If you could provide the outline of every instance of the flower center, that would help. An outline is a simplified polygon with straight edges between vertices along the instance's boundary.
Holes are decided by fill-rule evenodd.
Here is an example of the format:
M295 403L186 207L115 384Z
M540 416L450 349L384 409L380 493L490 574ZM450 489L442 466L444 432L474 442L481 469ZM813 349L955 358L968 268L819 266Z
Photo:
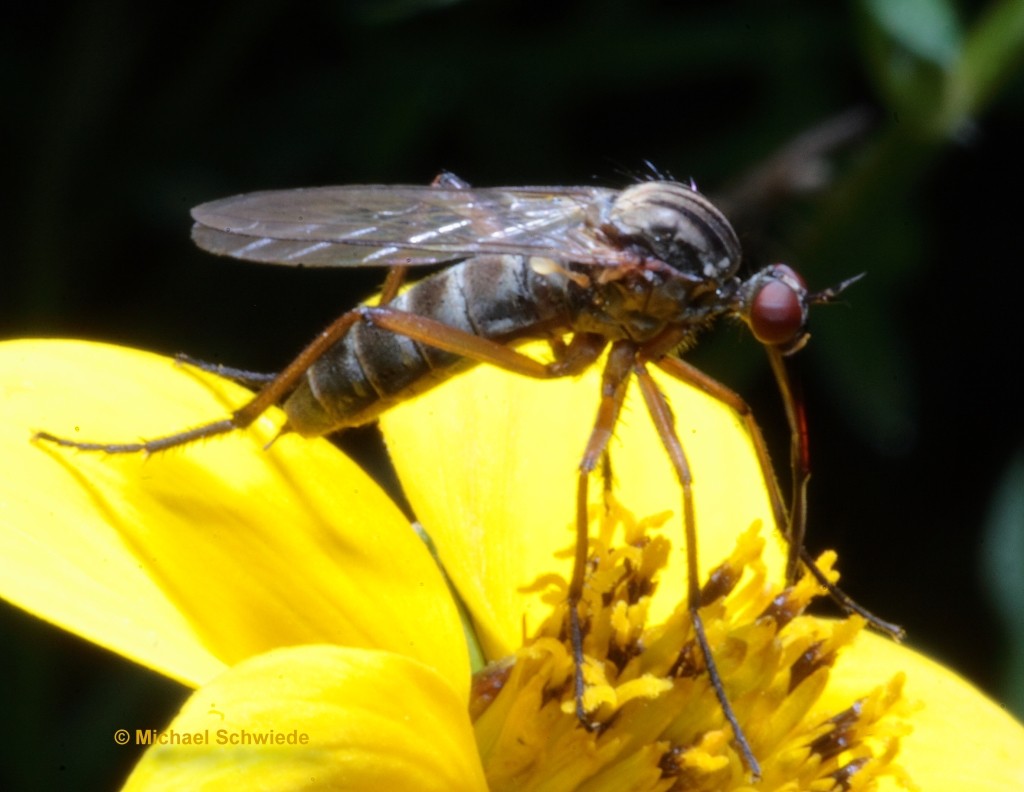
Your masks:
M613 502L600 521L600 537L593 538L583 605L587 729L575 717L574 671L564 590L552 597L552 613L533 637L512 656L491 664L475 676L471 712L490 790L616 790L725 790L753 788L710 682L684 601L664 623L648 624L648 609L658 573L668 558L669 542L664 536L646 531L659 520L638 521ZM756 524L741 535L731 556L709 575L701 593L701 615L724 688L763 772L757 789L812 790L871 789L882 774L910 783L895 762L900 738L908 732L902 673L835 712L818 705L841 647L851 643L865 624L858 616L835 622L803 614L820 589L808 575L786 590L770 583L761 555L764 545ZM831 577L835 554L825 554L818 564Z

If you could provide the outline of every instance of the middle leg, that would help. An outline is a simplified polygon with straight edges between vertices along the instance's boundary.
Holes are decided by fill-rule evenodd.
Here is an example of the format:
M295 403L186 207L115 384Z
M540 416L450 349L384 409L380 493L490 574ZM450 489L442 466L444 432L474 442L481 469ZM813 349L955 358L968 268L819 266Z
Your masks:
M699 579L697 534L691 472L688 459L675 427L675 422L669 405L642 361L637 359L633 367L646 405L663 446L667 452L682 492L682 506L686 552L687 584L687 608L711 684L722 711L732 730L734 741L743 762L756 782L761 776L760 767L728 698L709 644L700 611L702 597Z

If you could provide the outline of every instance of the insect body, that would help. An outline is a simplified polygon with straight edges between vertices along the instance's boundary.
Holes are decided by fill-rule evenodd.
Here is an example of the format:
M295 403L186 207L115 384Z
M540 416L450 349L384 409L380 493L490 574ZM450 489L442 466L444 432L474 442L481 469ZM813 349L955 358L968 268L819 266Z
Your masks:
M584 725L583 636L579 609L588 554L588 480L607 448L630 380L635 376L681 486L687 553L689 611L712 683L747 767L757 776L757 764L721 686L700 617L693 496L685 450L676 433L670 409L647 370L651 364L731 405L744 418L764 470L777 520L789 543L789 578L805 565L846 609L863 614L877 627L897 635L900 630L868 614L825 580L803 548L808 455L803 407L790 377L787 356L805 344L808 306L832 300L849 282L812 294L789 266L773 264L745 279L738 276L741 254L738 238L723 213L691 186L667 181L648 181L620 191L583 187L473 189L445 174L429 187L389 186L336 187L247 194L205 204L193 209L195 242L210 252L248 260L299 266L392 266L380 305L355 307L331 324L290 365L228 419L137 444L84 443L41 433L40 438L72 447L110 452L153 452L248 426L269 406L284 401L288 429L310 437L369 422L393 404L429 388L466 366L484 362L537 378L561 377L584 370L608 350L597 416L580 464L577 498L577 545L569 591L569 628L576 665L576 713ZM793 489L788 508L775 482L763 440L748 408L737 395L682 361L678 355L721 316L742 319L766 349L784 401L792 436ZM555 361L543 364L514 350L515 342L535 338L551 340ZM408 267L452 263L399 294L397 288Z
M196 207L196 243L214 252L249 259L310 266L380 263L419 264L473 255L468 259L424 280L390 302L389 309L428 318L466 334L504 344L526 338L552 338L568 333L588 334L591 347L598 339L646 344L669 330L684 344L719 314L737 311L742 296L733 277L739 265L740 247L732 227L707 199L687 186L668 182L647 182L620 193L607 190L481 190L430 188L332 188L248 195ZM309 436L369 422L389 405L428 388L470 361L464 356L360 322L312 364L285 405L290 429ZM583 367L578 362L551 369L554 375ZM803 315L787 318L801 329Z

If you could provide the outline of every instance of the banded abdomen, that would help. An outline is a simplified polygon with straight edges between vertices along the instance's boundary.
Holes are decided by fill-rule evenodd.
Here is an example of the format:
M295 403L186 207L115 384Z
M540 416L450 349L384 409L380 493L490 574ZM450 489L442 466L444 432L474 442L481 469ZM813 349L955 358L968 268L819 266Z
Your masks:
M370 422L391 405L433 387L473 363L457 355L434 348L360 321L311 367L284 405L290 429L308 437ZM541 337L552 330L571 326L565 277L558 273L537 273L526 256L479 256L452 266L413 285L390 304L396 309L424 316L478 336L502 342L531 337Z

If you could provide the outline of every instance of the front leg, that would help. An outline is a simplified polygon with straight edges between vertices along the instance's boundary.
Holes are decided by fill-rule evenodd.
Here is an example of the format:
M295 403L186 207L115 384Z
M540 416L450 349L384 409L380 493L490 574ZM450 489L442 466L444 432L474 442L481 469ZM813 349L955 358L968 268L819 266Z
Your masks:
M787 408L787 416L791 431L791 452L793 467L794 507L791 514L784 501L763 436L750 408L740 396L729 388L681 359L666 356L657 360L656 365L672 377L694 387L731 408L742 420L752 441L766 487L777 527L787 542L787 579L791 582L799 563L811 573L831 598L843 611L860 615L875 629L897 640L904 638L904 631L900 626L884 620L864 608L824 575L804 546L806 512L805 501L809 468L807 446L807 428L801 399L793 397L792 382L788 376L781 356L772 362Z
M698 574L697 534L691 471L685 451L676 431L674 418L670 406L652 378L642 360L635 362L635 371L645 402L663 446L667 452L682 492L682 508L686 546L687 582L687 605L690 618L712 687L724 715L732 729L734 742L746 767L757 782L761 775L760 766L733 709L725 690L713 656L700 613L701 593Z

